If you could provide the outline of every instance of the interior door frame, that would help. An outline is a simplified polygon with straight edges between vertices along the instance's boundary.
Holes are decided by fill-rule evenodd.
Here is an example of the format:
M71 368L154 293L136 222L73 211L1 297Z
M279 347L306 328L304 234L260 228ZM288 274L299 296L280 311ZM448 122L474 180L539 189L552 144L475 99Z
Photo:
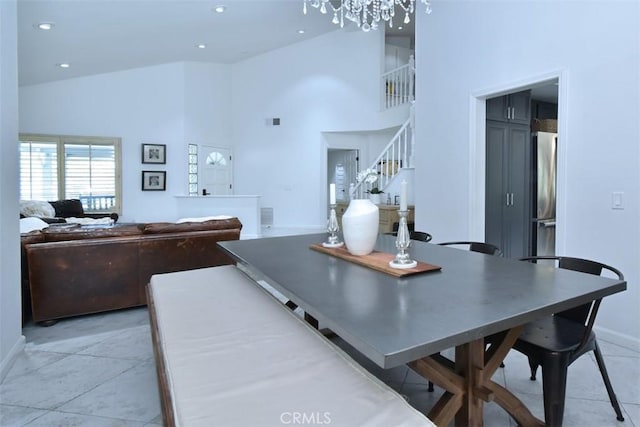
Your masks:
M358 173L361 165L360 160L361 152L360 154L360 149L356 148L338 148L328 147L327 150L326 175L327 173L327 186L331 183L329 179L331 172L329 168L329 157L330 157L329 153L332 151L349 152L355 154L356 160L356 174ZM346 182L346 201L350 200L348 192L350 182ZM355 182L355 177L353 182ZM338 190L336 187L336 191Z
M230 191L229 195L235 194L234 178L233 161L233 150L231 146L216 145L204 143L197 144L198 150L198 196L203 188L204 181L201 181L200 170L201 172L201 167L206 161L206 155L205 151L202 147L207 147L224 150L228 150L229 154L231 158L230 162L229 183L230 187ZM214 195L213 193L210 194Z
M469 181L470 207L468 221L468 227L471 239L480 241L484 241L485 231L485 188L486 158L486 100L495 97L528 89L541 84L558 80L558 139L563 142L558 145L557 158L556 211L556 253L564 253L566 245L566 177L567 169L566 165L567 147L570 142L567 136L567 104L568 70L561 69L546 73L531 76L520 80L489 88L476 91L471 94L469 100L469 154Z

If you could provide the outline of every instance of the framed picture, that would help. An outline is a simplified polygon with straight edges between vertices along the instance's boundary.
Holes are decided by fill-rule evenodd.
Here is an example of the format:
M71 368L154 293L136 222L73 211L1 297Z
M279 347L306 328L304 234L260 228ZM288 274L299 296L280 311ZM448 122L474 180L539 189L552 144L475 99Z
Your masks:
M166 145L162 144L142 144L142 164L166 164Z
M142 171L142 191L166 191L166 171Z

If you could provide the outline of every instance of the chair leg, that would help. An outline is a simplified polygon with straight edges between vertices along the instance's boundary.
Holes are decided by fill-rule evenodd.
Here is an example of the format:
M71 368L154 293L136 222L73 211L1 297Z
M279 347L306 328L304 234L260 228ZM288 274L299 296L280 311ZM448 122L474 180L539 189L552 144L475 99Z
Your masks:
M616 417L618 421L624 421L624 418L616 396L612 387L607 371L602 354L598 345L597 341L595 341L595 347L594 351L597 363L609 396L610 401L616 413Z
M528 361L530 368L531 375L530 376L530 380L535 382L536 378L536 373L539 366L539 361L535 360L530 357L528 357Z
M545 358L542 364L543 390L543 394L545 418L545 422L547 426L560 427L562 424L565 402L567 372L569 361L567 355L560 355L556 354Z

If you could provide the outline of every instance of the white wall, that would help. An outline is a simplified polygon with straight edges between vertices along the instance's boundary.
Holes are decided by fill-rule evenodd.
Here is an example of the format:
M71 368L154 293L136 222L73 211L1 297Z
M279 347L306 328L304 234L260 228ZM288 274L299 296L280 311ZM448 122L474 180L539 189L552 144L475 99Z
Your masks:
M0 1L0 201L0 237L0 310L0 382L5 376L12 364L14 358L24 345L24 338L21 334L20 260L19 249L19 236L18 179L18 161L17 138L18 124L17 97L17 49L16 4L15 0Z
M232 111L230 107L231 101L231 67L227 65L188 62L184 64L184 125L185 143L203 144L220 147L230 147L232 143ZM186 184L187 175L183 173Z
M322 133L382 129L401 124L397 117L379 113L380 99L379 76L383 66L383 34L339 30L302 43L293 45L247 60L233 66L233 126L236 179L236 194L262 194L262 205L274 208L274 224L281 226L323 226L326 221L326 158L327 144ZM281 118L281 126L267 126L265 120L274 117Z
M598 260L621 268L628 281L628 291L604 299L597 323L602 330L615 331L619 338L636 344L640 343L640 244L639 176L640 104L640 3L636 1L588 2L556 1L456 1L439 2L432 15L417 15L416 185L420 190L416 195L416 227L433 233L435 241L483 237L484 157L484 103L475 98L527 84L537 78L554 75L560 78L560 98L558 194L558 252ZM624 192L625 210L611 210L611 194L616 191ZM595 37L594 28L607 28Z
M229 66L210 64L174 63L73 79L38 85L20 87L20 131L38 133L110 136L122 137L123 181L123 203L122 222L176 220L176 195L187 194L187 143L210 143L228 141L230 136ZM141 192L141 170L167 170L167 191ZM167 144L167 165L142 165L141 160L141 143Z

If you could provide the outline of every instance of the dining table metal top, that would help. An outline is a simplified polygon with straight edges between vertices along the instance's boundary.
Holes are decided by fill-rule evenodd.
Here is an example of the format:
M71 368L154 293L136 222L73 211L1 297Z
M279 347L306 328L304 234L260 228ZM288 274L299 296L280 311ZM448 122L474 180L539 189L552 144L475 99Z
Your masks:
M392 368L483 337L524 324L537 318L580 305L626 289L625 281L488 255L422 242L413 242L410 251L413 259L440 266L441 270L399 278L310 249L310 245L326 241L326 233L219 242L219 246L225 251L256 280L263 280L381 367ZM394 236L379 235L375 250L394 254L396 250Z

